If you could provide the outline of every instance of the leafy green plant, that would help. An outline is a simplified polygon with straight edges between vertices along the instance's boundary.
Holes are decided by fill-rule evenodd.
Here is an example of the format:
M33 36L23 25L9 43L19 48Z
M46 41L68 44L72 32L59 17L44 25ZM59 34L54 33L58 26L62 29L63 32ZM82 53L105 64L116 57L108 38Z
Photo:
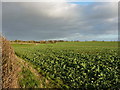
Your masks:
M27 61L31 62L33 64L37 71L41 73L47 78L54 81L54 83L56 83L62 88L73 88L92 89L118 89L120 84L120 74L119 76L120 70L120 58L118 55L118 50L117 43L115 42L99 42L95 41L97 42L65 42L53 44L41 44L36 46L34 45L24 45L24 47L23 49L23 45L17 45L19 44L13 45L17 56L21 57L22 58ZM33 86L36 84L32 84Z

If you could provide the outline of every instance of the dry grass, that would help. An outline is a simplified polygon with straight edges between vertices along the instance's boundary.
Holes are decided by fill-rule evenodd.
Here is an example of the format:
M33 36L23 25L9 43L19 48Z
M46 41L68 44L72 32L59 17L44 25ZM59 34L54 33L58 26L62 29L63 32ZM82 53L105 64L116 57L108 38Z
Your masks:
M22 76L18 73L22 72L22 67L26 67L24 68L27 69L31 71L31 73L33 73L39 82L40 85L39 86L40 88L51 87L52 87L51 84L52 86L51 82L44 77L40 74L33 68L31 64L19 58L15 55L14 50L11 46L10 43L10 41L9 41L3 37L0 37L0 38L2 42L0 42L1 44L1 51L2 59L0 59L0 60L2 63L2 88L22 88L24 87L20 87L19 78L20 77ZM28 74L27 78L29 76Z
M17 81L17 77L16 72L18 72L18 70L20 70L18 65L16 64L16 60L15 56L14 51L11 46L9 41L7 40L3 37L1 37L2 41L2 88L19 88L19 86L16 81Z

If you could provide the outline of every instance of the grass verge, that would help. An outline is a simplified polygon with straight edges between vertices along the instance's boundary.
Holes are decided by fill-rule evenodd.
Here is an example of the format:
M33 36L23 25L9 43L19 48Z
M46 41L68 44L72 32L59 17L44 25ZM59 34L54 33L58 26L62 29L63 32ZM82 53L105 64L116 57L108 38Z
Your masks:
M37 80L36 76L28 69L24 67L23 66L21 73L20 71L19 84L21 88L39 88L39 80Z

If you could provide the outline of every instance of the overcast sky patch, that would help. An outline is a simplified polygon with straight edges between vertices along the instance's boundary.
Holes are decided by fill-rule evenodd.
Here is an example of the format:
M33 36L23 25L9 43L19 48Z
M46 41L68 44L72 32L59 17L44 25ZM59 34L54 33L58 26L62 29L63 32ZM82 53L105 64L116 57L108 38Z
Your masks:
M2 17L3 21L2 22L2 26L3 34L10 40L17 40L15 39L24 40L53 40L57 39L58 40L62 39L65 40L117 40L118 34L118 10L117 4L119 3L98 2L100 3L88 3L84 4L78 3L74 3L60 2L62 3L54 2L27 2L3 2L2 7Z

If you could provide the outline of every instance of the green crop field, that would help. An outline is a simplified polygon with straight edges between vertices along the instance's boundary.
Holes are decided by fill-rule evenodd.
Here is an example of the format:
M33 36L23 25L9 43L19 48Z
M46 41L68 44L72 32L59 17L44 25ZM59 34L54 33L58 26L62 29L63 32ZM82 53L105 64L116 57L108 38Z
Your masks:
M73 88L90 89L94 88L99 89L116 89L120 88L120 58L118 55L118 42L96 42L98 41L92 42L93 41L89 42L59 42L52 44L37 44L39 45L33 44L12 44L13 47L17 56L18 56L26 61L27 61L33 64L34 68L39 72L43 74L46 78L58 84L58 88Z

